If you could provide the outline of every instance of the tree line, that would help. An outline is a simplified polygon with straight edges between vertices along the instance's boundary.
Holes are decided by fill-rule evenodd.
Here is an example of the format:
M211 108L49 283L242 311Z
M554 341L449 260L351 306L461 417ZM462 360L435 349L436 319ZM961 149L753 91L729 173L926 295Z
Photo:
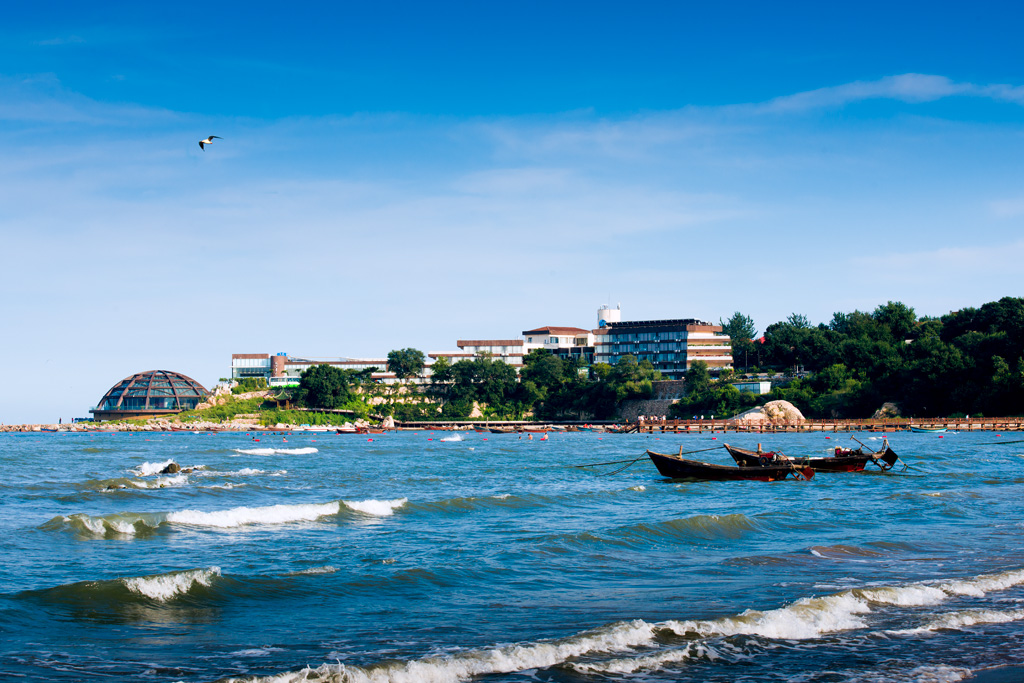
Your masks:
M738 312L721 324L732 340L733 370L714 374L700 360L692 363L685 381L685 396L672 407L672 416L687 418L700 414L727 417L769 400L782 399L792 402L808 417L868 417L885 402L895 402L905 416L1024 415L1024 298L1005 297L977 308L966 308L937 318L917 316L911 306L891 301L870 312L835 313L829 322L815 325L799 313L767 326L759 339L751 317ZM520 419L531 414L540 419L606 419L613 416L623 400L649 398L661 375L650 362L625 355L614 365L599 363L585 365L538 348L525 356L521 370L486 355L452 362L441 356L431 367L431 382L422 386L406 382L396 390L371 383L372 369L358 372L321 365L305 370L292 398L302 405L327 408L359 407L358 411L393 415L399 419L465 419L476 404L488 419ZM426 365L423 352L409 348L389 352L387 369L403 381L420 374ZM738 391L731 381L736 376L760 376L765 372L784 375L770 394L760 396Z

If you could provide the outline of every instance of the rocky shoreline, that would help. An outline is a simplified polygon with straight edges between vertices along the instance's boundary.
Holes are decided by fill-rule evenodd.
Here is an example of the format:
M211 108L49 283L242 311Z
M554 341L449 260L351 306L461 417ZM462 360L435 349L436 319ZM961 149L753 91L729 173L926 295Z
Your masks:
M200 432L307 431L331 431L341 428L363 428L372 426L363 419L341 425L314 427L281 423L271 426L264 426L251 419L217 422L198 420L185 423L161 419L154 419L143 424L118 422L57 424L34 424L0 425L0 433L43 433L56 432L79 433L112 432L175 432L179 431Z

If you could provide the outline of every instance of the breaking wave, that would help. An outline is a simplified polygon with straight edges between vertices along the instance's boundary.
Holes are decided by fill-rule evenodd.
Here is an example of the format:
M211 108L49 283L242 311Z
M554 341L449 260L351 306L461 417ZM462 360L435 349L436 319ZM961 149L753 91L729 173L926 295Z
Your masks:
M236 454L261 455L265 456L272 455L301 455L318 453L318 449L314 447L304 447L300 448L264 448L242 449L233 449Z
M163 462L155 463L146 462L129 470L137 476L150 476L162 472L165 468L174 463L174 459L169 459Z
M121 513L93 516L82 514L55 517L41 526L45 529L70 528L87 535L97 537L133 536L145 532L151 532L163 524L215 528L231 528L249 525L270 525L304 521L313 521L323 517L338 515L343 509L361 514L379 517L389 516L406 503L407 498L391 500L333 501L325 503L285 504L260 507L240 507L223 510L205 511L189 509L164 513Z
M204 586L209 587L214 579L221 576L221 567L209 567L211 568L190 570L132 578L121 579L125 586L131 591L155 600L163 602L188 592L197 586Z
M27 591L20 595L30 598L38 598L53 602L92 604L99 602L122 604L147 600L165 603L201 588L209 588L221 575L221 568L215 566L207 568L186 570L135 577L128 577L97 581L86 581L39 590Z
M301 521L313 521L321 517L335 515L340 511L340 503L336 501L322 504L306 504L278 505L263 507L241 507L224 510L206 512L197 510L186 510L168 513L165 518L168 523L202 527L229 528L253 524L277 524Z
M1024 583L1024 569L960 580L852 589L826 596L802 598L781 608L763 611L749 610L737 615L705 620L670 620L653 624L640 620L621 622L558 639L474 649L441 656L431 656L409 661L386 661L365 667L329 664L254 680L269 683L287 683L313 680L343 683L379 683L415 681L454 683L475 677L562 665L584 674L630 675L697 658L716 659L722 655L704 639L737 636L757 636L770 639L807 640L842 631L863 628L875 605L925 606L958 595L981 595ZM967 610L940 616L929 627L951 628L978 623L997 623L1024 619L1024 611ZM921 671L915 680L958 680L954 678L932 678ZM961 678L970 672L949 670ZM672 637L688 639L681 646ZM588 661L571 661L581 657Z
M351 510L374 516L391 516L395 510L403 506L409 501L406 497L401 499L385 500L376 500L372 499L363 501L342 501L343 504Z

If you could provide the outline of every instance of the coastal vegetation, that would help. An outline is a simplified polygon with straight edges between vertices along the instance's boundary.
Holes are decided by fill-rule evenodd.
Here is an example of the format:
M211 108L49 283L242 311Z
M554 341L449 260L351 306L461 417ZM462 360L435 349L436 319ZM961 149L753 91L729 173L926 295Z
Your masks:
M871 416L885 402L895 403L905 416L1024 415L1024 299L1007 297L975 308L966 308L937 318L916 316L914 309L900 302L889 302L869 312L834 313L830 322L814 325L803 315L794 313L782 321L768 325L759 339L751 317L738 312L722 323L731 338L735 370L712 371L702 361L693 362L685 379L683 396L669 409L669 416L687 419L698 415L728 417L773 400L788 400L808 417L862 418ZM528 353L520 371L486 354L452 363L443 356L432 365L430 382L415 383L425 364L424 352L410 348L389 352L387 367L400 381L390 385L372 382L373 367L359 372L319 364L304 371L297 387L246 399L232 395L208 409L183 413L179 419L229 420L238 415L257 414L260 424L339 424L351 419L392 417L397 420L606 419L614 417L624 401L651 398L660 374L649 361L625 355L615 365L572 362L541 348ZM769 379L774 388L763 396L738 390L735 381ZM267 388L264 380L242 380L235 394Z
M778 398L792 402L808 417L867 418L885 402L895 402L905 416L1024 415L1024 298L1005 297L977 308L966 308L937 318L917 317L913 309L900 302L889 302L869 312L835 313L829 323L812 326L804 316L795 314L780 322L769 325L749 356L757 368L787 373L770 394L756 397L736 391L731 385L708 378L698 369L688 376L686 397L672 408L674 416L691 417L695 412L726 416ZM740 368L742 360L734 352L734 364Z

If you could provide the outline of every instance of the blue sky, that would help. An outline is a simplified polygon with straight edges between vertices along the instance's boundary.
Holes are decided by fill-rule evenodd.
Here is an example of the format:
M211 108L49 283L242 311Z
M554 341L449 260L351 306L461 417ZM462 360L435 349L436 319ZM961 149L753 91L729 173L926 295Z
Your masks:
M167 6L138 3L30 3L7 9L0 31L0 304L4 313L0 351L15 362L0 393L0 422L46 421L83 415L117 379L148 368L178 370L208 385L227 373L231 352L285 352L311 356L382 356L392 349L451 350L457 338L504 338L543 324L592 326L600 303L622 303L625 319L691 317L718 320L738 310L753 316L759 330L795 311L826 322L833 313L899 300L930 316L1020 293L1024 274L1024 85L1014 4L794 4L782 9L763 3L305 3L183 3ZM211 133L223 137L204 152L195 143Z

